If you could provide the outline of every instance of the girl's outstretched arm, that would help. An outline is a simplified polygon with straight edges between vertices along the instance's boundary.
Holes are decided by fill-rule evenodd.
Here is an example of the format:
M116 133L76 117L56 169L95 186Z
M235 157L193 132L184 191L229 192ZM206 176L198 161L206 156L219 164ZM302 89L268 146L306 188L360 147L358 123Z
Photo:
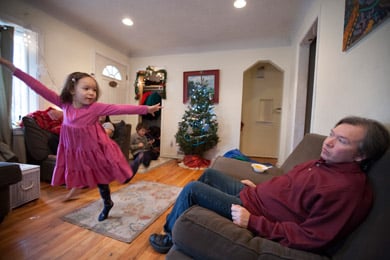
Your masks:
M154 116L154 113L160 110L162 107L159 102L158 104L156 104L152 106L148 106L148 113Z
M20 79L33 90L47 100L52 103L58 106L61 106L60 98L57 93L50 89L49 89L40 82L26 73L17 68L9 61L1 57L0 58L0 64L6 67L12 72L14 76L18 77Z
M9 61L1 57L0 58L0 64L6 67L13 73L16 69L16 67Z

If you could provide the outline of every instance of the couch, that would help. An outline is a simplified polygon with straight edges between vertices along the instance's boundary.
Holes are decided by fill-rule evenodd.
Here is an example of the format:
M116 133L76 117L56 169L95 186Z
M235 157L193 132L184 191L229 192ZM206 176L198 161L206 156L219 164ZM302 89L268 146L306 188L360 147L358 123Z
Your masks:
M53 133L43 129L37 124L34 118L28 116L22 117L26 151L27 163L39 165L41 166L41 181L47 182L51 182L53 171L55 166L56 158L52 150L50 142L55 137ZM114 123L115 130L112 139L117 142L126 159L129 158L131 128L131 124L126 124L123 120L118 123Z
M0 162L0 223L2 222L4 218L8 213L10 209L10 185L14 184L22 180L22 174L19 165L14 163L4 162Z
M308 259L316 260L321 259L352 259L356 260L385 259L390 259L390 251L386 248L390 243L387 232L389 225L389 210L390 206L388 192L390 185L389 179L390 163L390 149L384 156L372 166L368 173L369 178L375 193L373 208L364 222L340 244L338 249L331 254L321 255L285 247L276 242L253 235L250 231L239 227L228 220L209 210L196 206L189 209L178 219L173 228L172 235L174 245L168 253L166 259L170 260L177 259L183 260L188 259L293 259L303 260ZM255 173L248 162L222 157L216 158L210 167L221 171L239 179L250 179L257 183L261 182L284 173L295 165L308 160L318 158L321 150L321 145L325 137L317 134L307 134L279 169L275 166L266 173Z

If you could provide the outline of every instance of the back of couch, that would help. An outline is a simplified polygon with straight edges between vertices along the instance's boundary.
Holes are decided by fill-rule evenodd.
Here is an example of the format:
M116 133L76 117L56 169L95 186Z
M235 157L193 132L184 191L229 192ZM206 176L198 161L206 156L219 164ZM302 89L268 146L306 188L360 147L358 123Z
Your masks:
M122 152L127 160L129 159L130 149L130 144L131 128L131 124L126 124L123 120L118 123L114 123L114 126L115 130L113 135L112 138L119 146Z
M215 159L212 163L210 167L225 173L235 178L240 179L249 179L255 183L259 183L270 179L274 177L282 174L287 172L291 169L298 164L314 159L318 159L320 155L321 150L323 141L326 137L321 135L315 134L306 134L301 142L297 146L282 165L280 168L276 167L270 168L267 172L263 174L255 173L251 166L251 162L243 161L231 158L222 157L220 156Z
M334 255L333 259L352 259L356 260L377 259L390 259L390 250L386 247L390 245L390 239L388 234L390 223L390 198L388 192L390 185L389 177L390 171L390 149L388 149L385 155L380 160L376 162L368 172L368 176L372 185L375 194L373 207L365 221L349 236L340 250Z
M287 172L293 168L297 165L310 160L318 159L320 156L323 141L327 137L322 135L310 133L311 134L306 134L302 140L288 157L285 161L280 168L285 172Z
M26 116L21 119L23 120L24 138L25 142L27 159L28 163L38 164L42 161L46 159L51 152L48 143L49 138L52 134L50 132L43 129L39 127L34 118Z

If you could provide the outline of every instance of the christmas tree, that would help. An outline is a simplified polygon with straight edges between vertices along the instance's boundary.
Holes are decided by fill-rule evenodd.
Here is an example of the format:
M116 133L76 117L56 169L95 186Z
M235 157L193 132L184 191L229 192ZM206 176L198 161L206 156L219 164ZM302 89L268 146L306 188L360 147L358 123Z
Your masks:
M190 101L188 107L183 116L181 122L179 122L179 129L175 136L177 143L186 156L197 157L202 158L205 152L216 146L219 140L217 133L218 125L214 111L213 113L214 107L211 100L213 98L209 88L207 88L207 82L203 81L202 82L196 83L190 86ZM186 160L183 161L186 165ZM208 166L207 164L202 166Z

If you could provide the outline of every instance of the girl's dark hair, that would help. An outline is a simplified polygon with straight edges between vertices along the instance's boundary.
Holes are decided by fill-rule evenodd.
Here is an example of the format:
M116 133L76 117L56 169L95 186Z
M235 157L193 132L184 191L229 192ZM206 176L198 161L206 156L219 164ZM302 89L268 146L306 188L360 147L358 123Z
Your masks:
M364 138L360 144L358 148L360 153L366 157L360 164L363 170L367 171L371 165L383 155L390 146L390 135L388 131L382 124L377 121L370 119L359 117L354 116L350 116L342 119L335 125L337 126L341 124L347 124L356 126L360 126L366 129L366 134Z
M96 99L97 101L100 95L100 89L97 82L94 78L94 77L87 73L81 72L74 72L69 75L68 76L66 80L63 88L61 92L60 97L62 103L72 103L73 99L73 97L72 92L75 90L75 86L80 79L87 77L93 78L96 84Z

